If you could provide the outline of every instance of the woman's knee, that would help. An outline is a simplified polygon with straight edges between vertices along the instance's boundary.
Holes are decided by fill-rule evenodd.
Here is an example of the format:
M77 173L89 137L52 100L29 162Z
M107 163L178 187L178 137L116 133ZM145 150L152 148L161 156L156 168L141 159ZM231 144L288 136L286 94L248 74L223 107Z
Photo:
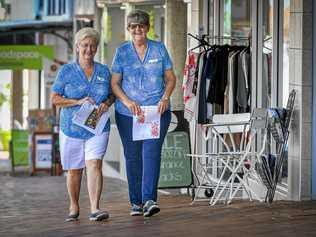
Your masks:
M69 175L78 176L76 175L81 175L82 174L82 170L84 169L71 169L67 171L67 174Z
M99 158L97 159L86 160L86 169L89 170L101 170L102 168L102 159Z

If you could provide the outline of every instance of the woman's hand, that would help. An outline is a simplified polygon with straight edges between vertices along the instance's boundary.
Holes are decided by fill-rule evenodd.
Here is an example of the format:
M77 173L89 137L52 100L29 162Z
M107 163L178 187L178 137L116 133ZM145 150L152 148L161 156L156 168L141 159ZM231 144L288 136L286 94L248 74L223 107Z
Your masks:
M128 100L123 104L125 104L133 115L137 115L141 114L141 109L139 105L134 101L130 100Z
M97 113L98 117L100 117L104 112L108 111L109 107L109 105L105 102L104 102L100 104L98 108Z
M158 113L163 114L167 109L169 105L169 98L165 97L164 97L159 101L158 106Z
M88 97L85 97L83 98L79 100L78 99L76 104L79 105L81 105L85 103L87 101L91 103L91 104L95 104L95 102L92 98Z
M88 97L83 98L78 100L76 99L70 99L63 97L63 96L53 92L51 95L51 99L52 103L56 106L63 107L68 107L81 105L85 102L88 101L93 104L95 104L94 100L92 98Z

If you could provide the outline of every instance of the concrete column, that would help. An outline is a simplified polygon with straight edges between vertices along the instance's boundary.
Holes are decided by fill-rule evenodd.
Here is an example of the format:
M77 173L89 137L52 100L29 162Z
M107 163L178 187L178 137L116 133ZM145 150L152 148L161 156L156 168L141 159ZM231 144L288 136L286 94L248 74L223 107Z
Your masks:
M20 70L15 70L17 71L13 71L12 78L12 85L11 89L12 101L12 115L11 126L13 129L13 121L16 120L22 124L23 126L23 88L22 71Z
M28 95L28 108L31 109L37 109L40 107L39 102L39 72L36 70L29 70Z
M184 109L183 102L183 94L182 90L183 72L186 54L186 43L187 35L186 37L187 29L187 8L186 4L182 1L166 0L166 21L165 25L166 39L166 45L168 49L170 55L173 61L174 67L174 71L177 78L177 82L176 87L171 98L171 109L174 111L180 111Z
M106 55L107 49L106 49L108 42L108 26L109 28L108 19L109 21L108 13L108 9L105 5L102 9L101 24L101 28L100 30L101 36L99 50L101 55L101 59L100 62L104 63L108 63L106 61L107 53Z
M95 4L95 10L94 23L94 27L100 34L101 36L102 26L101 22L102 20L102 9L98 8ZM98 50L95 56L96 61L101 62L102 58L100 57L102 56L100 44L99 45ZM102 42L100 39L100 43Z
M312 132L312 70L313 66L312 55L312 32L313 26L312 17L313 1L301 0L291 0L290 23L290 47L289 51L290 69L290 90L295 89L297 93L293 118L290 130L289 147L289 172L288 176L289 198L295 200L311 199L311 176Z

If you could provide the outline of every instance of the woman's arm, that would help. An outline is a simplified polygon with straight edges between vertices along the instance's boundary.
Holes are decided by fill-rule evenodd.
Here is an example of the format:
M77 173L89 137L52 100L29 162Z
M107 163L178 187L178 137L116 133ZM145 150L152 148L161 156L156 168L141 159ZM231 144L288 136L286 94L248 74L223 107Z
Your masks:
M89 97L86 97L78 100L74 99L71 99L65 98L62 96L54 92L52 92L51 96L51 100L54 105L60 107L69 107L78 105L82 105L84 102L88 101L93 104L95 103L94 100Z
M167 110L169 103L170 97L175 87L176 83L176 77L172 69L170 69L165 71L165 84L166 82L165 92L158 105L158 111L161 115L162 114Z
M112 73L112 77L111 84L112 90L115 96L129 109L132 114L136 115L141 113L141 109L139 105L134 101L130 100L126 95L121 88L121 81L122 77L121 74L116 73Z
M97 115L100 115L107 111L114 102L115 101L115 97L114 94L110 94L106 100L99 105L97 113L99 114Z

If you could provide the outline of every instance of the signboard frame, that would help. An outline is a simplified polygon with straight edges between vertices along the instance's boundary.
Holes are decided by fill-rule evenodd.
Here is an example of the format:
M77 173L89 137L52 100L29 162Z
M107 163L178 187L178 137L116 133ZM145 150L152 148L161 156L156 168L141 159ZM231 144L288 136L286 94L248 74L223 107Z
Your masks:
M41 171L45 171L51 173L52 168L53 164L53 156L52 158L53 152L53 134L50 132L34 132L32 138L32 171L31 175L34 175L36 172ZM46 162L44 160L40 166L39 161L39 155L44 154L39 152L40 150L43 151L47 151L50 156L50 162ZM40 140L50 140L51 142L49 143L41 144Z

